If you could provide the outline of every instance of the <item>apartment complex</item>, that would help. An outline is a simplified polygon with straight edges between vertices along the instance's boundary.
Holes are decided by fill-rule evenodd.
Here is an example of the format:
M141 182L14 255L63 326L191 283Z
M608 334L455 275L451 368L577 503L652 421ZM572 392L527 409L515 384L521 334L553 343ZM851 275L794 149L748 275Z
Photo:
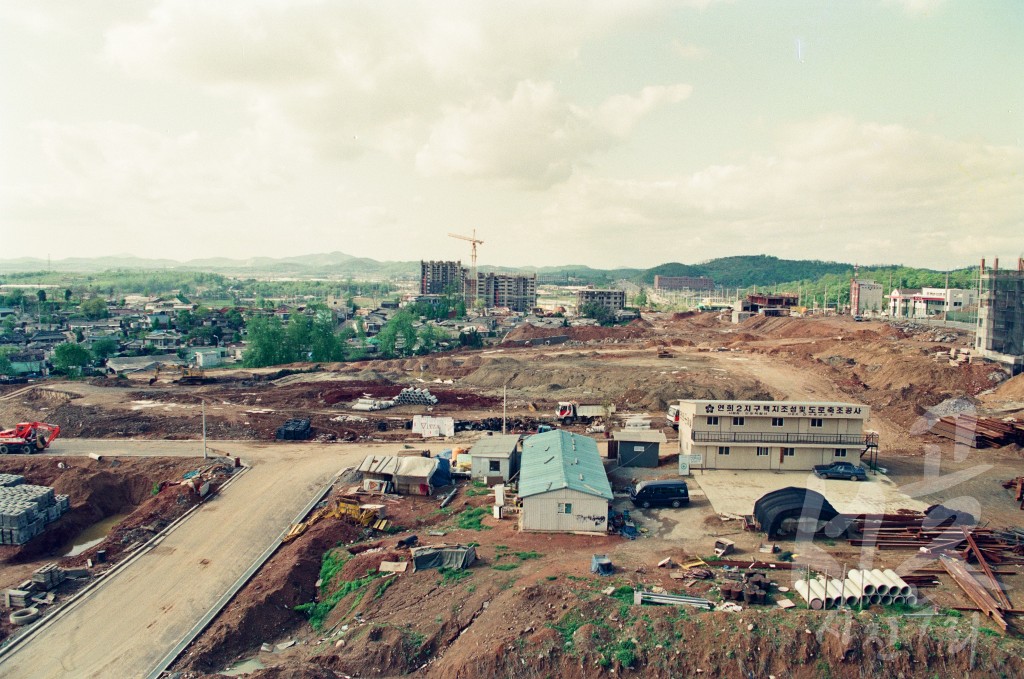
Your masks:
M625 308L625 292L622 290L610 289L599 289L589 288L577 290L577 310L588 304L598 304L614 312Z
M462 266L460 261L421 261L420 294L445 294L451 291L462 293L466 280L466 271Z
M981 264L979 309L976 337L976 348L984 357L1007 364L1014 375L1020 373L1024 367L1024 259L1018 259L1016 270L999 270L997 258L992 269L986 269L984 259Z
M654 280L654 289L662 291L695 290L696 291L711 291L715 289L713 279L706 277L674 276L667 276L655 275Z
M513 274L477 273L477 290L486 307L507 307L512 310L520 312L527 312L533 309L537 303L537 279L535 274Z
M864 427L869 415L869 407L861 404L830 402L803 402L684 400L679 403L679 474L688 474L691 469L718 469L796 471L808 471L815 465L840 461L859 462L861 453L869 447L877 447L877 434L865 432Z

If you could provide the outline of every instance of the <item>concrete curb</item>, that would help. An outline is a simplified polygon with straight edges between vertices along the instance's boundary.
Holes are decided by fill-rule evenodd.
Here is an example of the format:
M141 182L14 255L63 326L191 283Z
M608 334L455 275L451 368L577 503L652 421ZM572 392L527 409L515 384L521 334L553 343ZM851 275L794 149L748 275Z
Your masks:
M22 634L0 647L0 665L11 655L16 652L36 635L71 611L102 587L125 568L153 549L206 503L201 503L191 508L137 549L134 553L94 579L53 611L26 628ZM218 492L221 492L252 467L244 465L223 484Z
M146 679L158 679L177 659L181 654L206 628L221 611L248 582L253 576L280 547L283 543L283 539L289 529L285 529L279 536L246 570L218 600L196 625L158 662L154 669L145 675ZM302 521L312 510L331 490L345 470L343 468L310 501L296 516L290 525Z

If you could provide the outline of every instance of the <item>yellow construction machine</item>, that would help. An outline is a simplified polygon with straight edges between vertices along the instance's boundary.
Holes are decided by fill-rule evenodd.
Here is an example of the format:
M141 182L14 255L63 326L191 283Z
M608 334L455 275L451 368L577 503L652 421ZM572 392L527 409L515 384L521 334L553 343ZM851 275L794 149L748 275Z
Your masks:
M302 535L311 527L322 520L327 518L344 519L354 523L381 531L387 530L390 526L390 521L379 517L378 511L374 508L364 507L356 500L345 498L339 498L334 504L330 503L315 511L304 521L294 524L282 540L285 544Z

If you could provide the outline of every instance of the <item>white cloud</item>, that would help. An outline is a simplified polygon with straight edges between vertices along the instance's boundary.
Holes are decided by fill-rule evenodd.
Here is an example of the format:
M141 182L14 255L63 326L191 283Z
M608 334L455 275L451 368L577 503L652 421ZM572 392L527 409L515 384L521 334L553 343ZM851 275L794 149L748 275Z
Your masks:
M684 43L678 40L674 40L671 46L672 52L683 59L690 60L702 60L708 57L710 52L707 48L696 45Z
M937 8L946 3L947 0L883 0L883 4L897 6L901 8L906 15L914 17L931 15Z
M665 244L665 257L692 261L729 254L767 251L777 255L861 261L866 263L899 261L950 266L994 252L1016 252L1020 247L1020 219L1024 186L1024 149L952 140L900 126L858 122L847 117L833 116L786 128L771 154L754 155L739 163L710 166L696 172L655 181L617 180L580 176L563 186L542 216L547 225L589 233L596 243L624 241L623 230L642 232L646 241Z
M610 98L594 109L588 109L563 101L551 83L520 82L511 98L505 100L489 97L451 111L432 129L430 139L417 155L417 166L424 173L479 178L507 179L523 186L545 188L567 179L577 165L593 153L607 148L626 137L642 117L661 104L681 101L690 94L691 88L687 85L645 87L637 96L621 95Z

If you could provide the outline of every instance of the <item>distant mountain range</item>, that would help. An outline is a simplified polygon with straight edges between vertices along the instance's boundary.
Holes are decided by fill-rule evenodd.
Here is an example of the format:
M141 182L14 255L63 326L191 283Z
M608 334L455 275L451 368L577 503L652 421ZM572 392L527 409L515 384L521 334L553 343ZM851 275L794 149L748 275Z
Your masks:
M157 270L200 271L239 277L280 276L309 277L336 277L359 279L418 278L419 261L386 262L351 256L340 251L283 258L260 257L247 259L208 258L183 261L144 258L128 255L88 258L71 258L51 261L35 258L0 260L0 281L5 274L37 272L92 273L121 270ZM716 284L729 287L757 285L761 286L819 279L824 276L852 275L854 266L846 263L811 260L788 260L766 255L745 255L720 258L697 264L666 263L652 268L595 269L584 265L566 265L550 267L502 267L480 266L479 271L487 272L536 273L542 282L592 283L600 285L624 278L641 285L653 285L655 275L670 276L704 276L712 278ZM872 267L871 272L893 269L897 267ZM931 270L916 270L932 274Z

